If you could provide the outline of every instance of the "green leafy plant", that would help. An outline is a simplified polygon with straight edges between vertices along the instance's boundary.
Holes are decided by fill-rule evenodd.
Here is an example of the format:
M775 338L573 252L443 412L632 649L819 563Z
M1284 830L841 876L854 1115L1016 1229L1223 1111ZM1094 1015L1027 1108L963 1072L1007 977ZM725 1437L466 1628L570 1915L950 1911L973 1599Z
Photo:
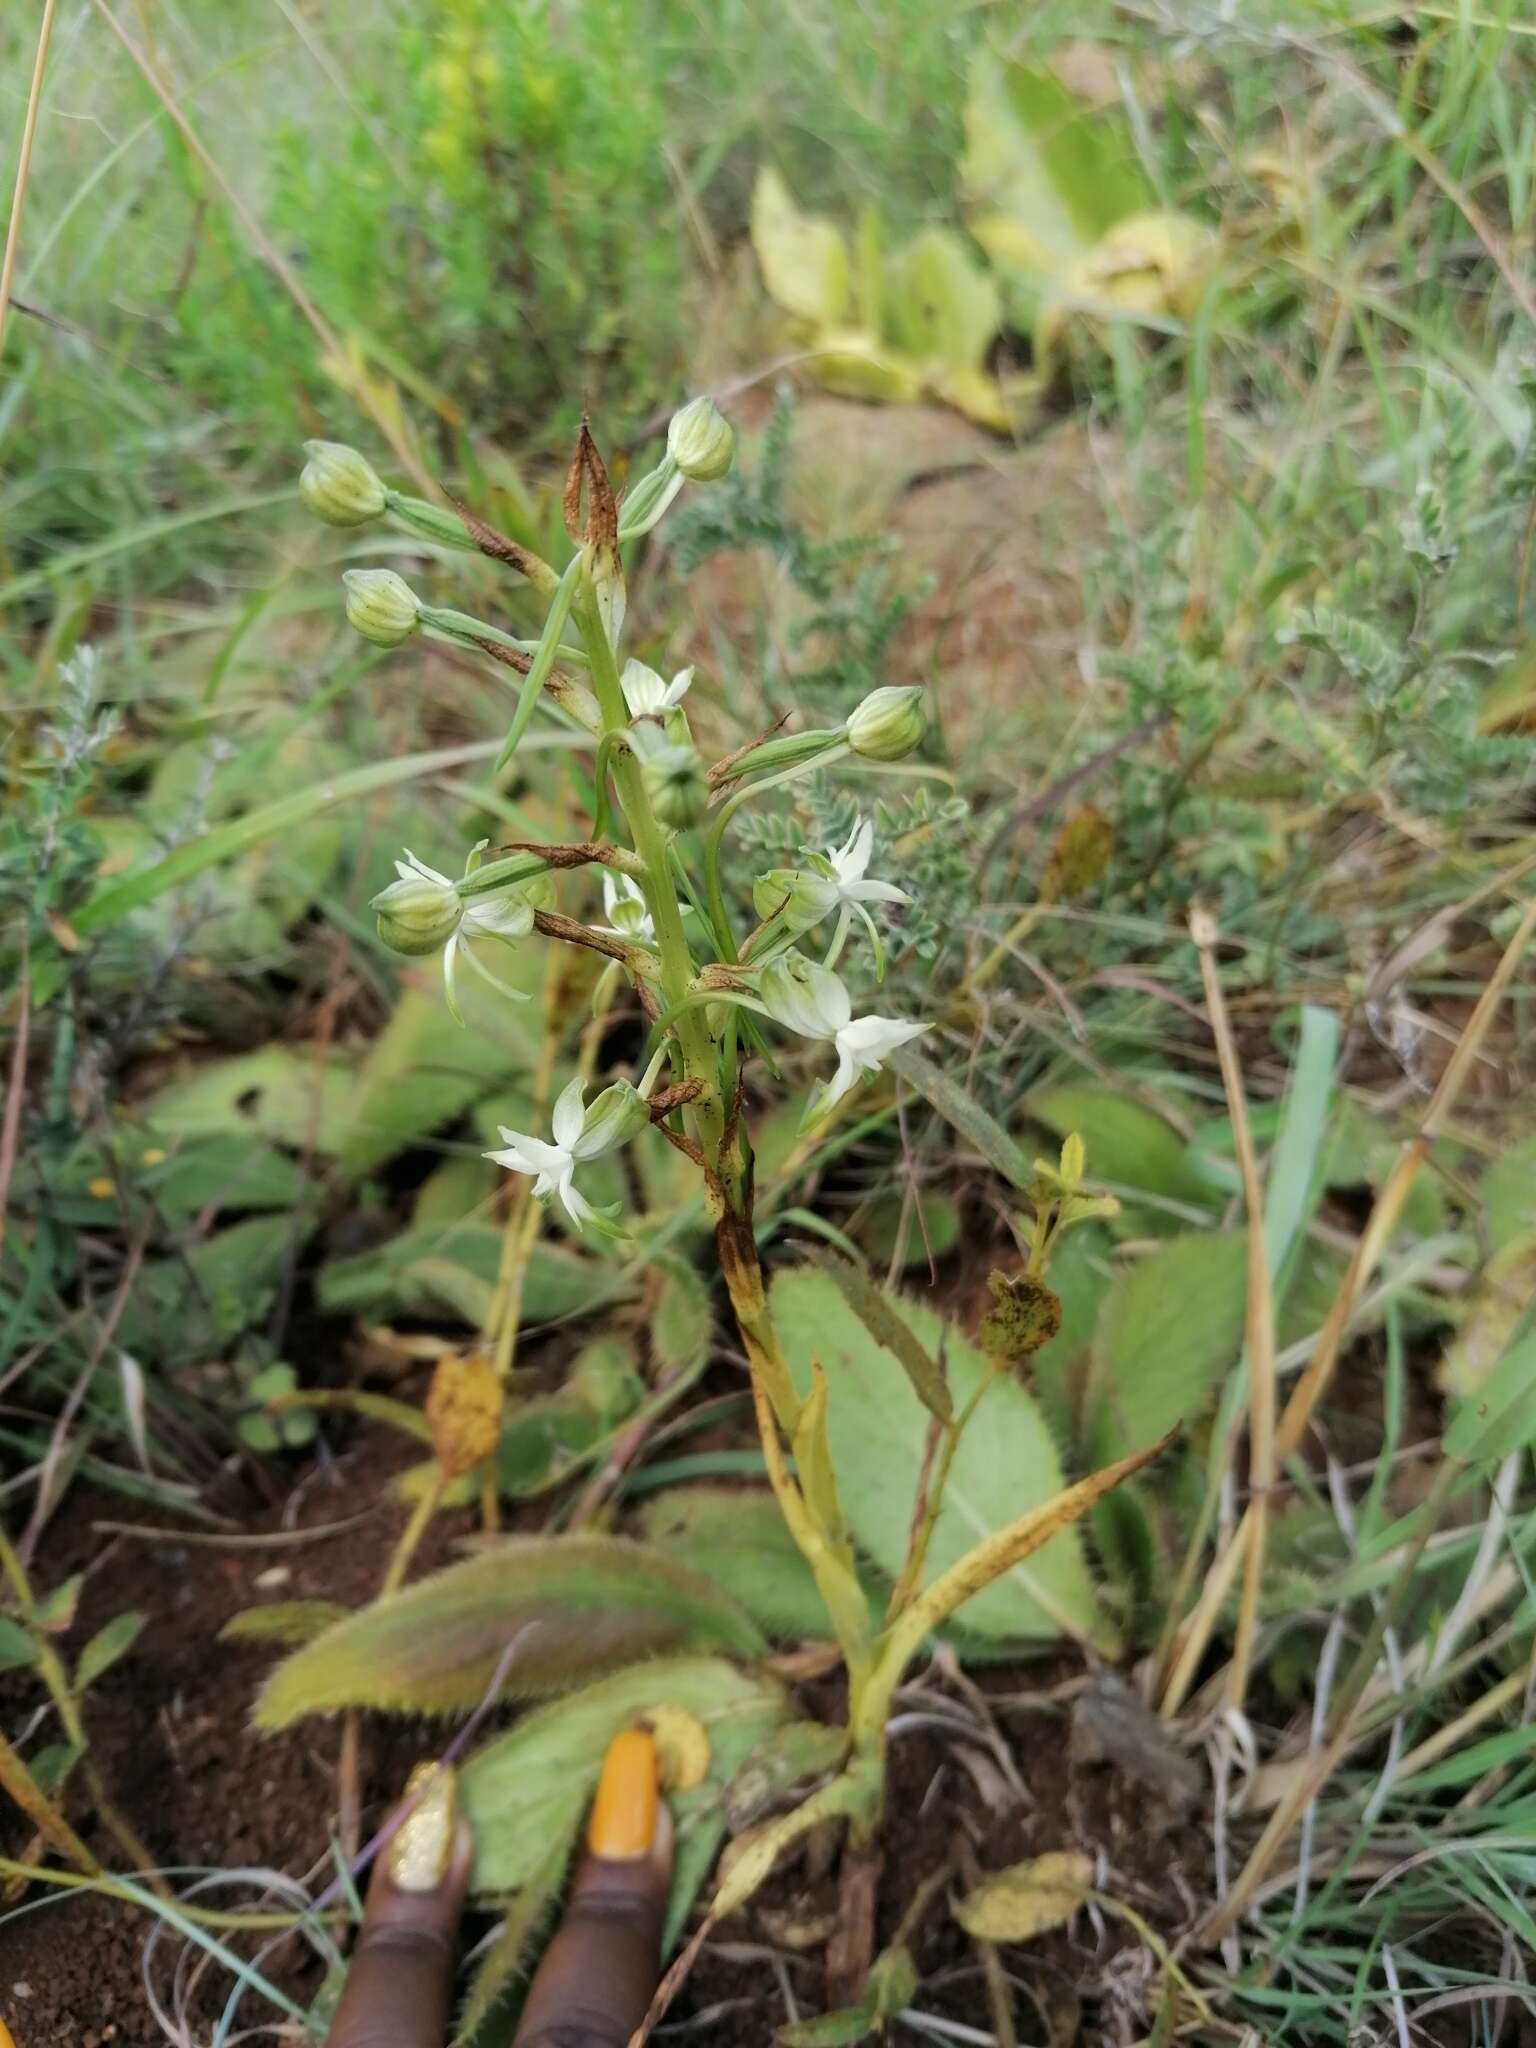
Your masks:
M422 598L394 571L348 571L347 615L365 638L394 647L421 632L478 652L508 671L517 699L501 757L511 760L540 709L579 733L592 758L591 810L578 839L473 849L456 880L408 853L374 904L385 943L410 956L440 956L449 1004L477 978L504 1001L518 996L498 963L540 939L602 958L601 1003L624 982L647 1035L638 1079L615 1078L590 1101L584 1072L562 1087L545 1132L504 1127L490 1155L596 1245L625 1240L624 1199L593 1199L602 1164L651 1130L696 1173L749 1370L760 1444L776 1504L846 1661L851 1694L836 1770L810 1798L745 1846L716 1894L711 1920L751 1893L787 1843L828 1817L847 1821L858 1851L881 1817L886 1723L895 1686L920 1646L964 1608L968 1627L1009 1637L1068 1632L1114 1646L1070 1525L1163 1447L1155 1442L1069 1486L1032 1399L1011 1378L1054 1325L1003 1283L983 1354L886 1297L851 1268L779 1276L770 1294L759 1262L742 1068L770 1032L806 1039L835 1070L812 1086L801 1132L825 1133L924 1024L855 1012L838 965L852 945L867 942L878 980L883 953L877 918L906 895L872 876L873 826L757 877L748 916L722 868L723 835L742 808L807 773L841 763L866 774L914 752L924 732L919 690L878 688L834 726L773 733L706 767L694 743L686 703L691 671L666 680L622 653L626 548L652 529L687 482L719 479L733 460L732 429L703 398L673 417L663 460L619 503L592 435L583 425L564 494L572 557L560 569L466 516L388 490L353 450L314 444L302 490L320 516L349 527L386 514L409 530L475 547L512 567L546 601L546 626L534 644ZM491 1322L484 1352L440 1363L426 1413L437 1461L378 1604L309 1640L273 1677L259 1711L267 1722L335 1707L467 1708L494 1679L534 1692L657 1650L725 1649L750 1660L764 1640L736 1598L659 1552L586 1537L518 1544L399 1591L414 1535L444 1488L495 1457L503 1440L505 1323ZM1025 1190L1033 1215L1025 1285L1047 1306L1046 1266L1062 1233L1116 1206L1082 1188L1083 1147L1071 1139ZM674 1382L707 1352L708 1319L695 1286L666 1271L655 1349ZM604 923L556 907L555 877L594 867L602 874ZM874 1415L902 1421L877 1462L850 1447ZM856 1543L892 1582L882 1614L859 1571ZM967 1429L985 1399L1008 1428L995 1440ZM908 1399L933 1434L927 1455L907 1427ZM831 933L819 960L804 949L820 926Z

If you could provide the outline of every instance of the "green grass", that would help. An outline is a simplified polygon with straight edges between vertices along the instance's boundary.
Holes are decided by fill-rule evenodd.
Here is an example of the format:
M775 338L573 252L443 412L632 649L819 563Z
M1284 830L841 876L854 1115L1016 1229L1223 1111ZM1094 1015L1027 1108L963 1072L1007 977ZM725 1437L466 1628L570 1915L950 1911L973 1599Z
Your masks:
M451 1028L378 943L367 908L401 842L451 871L474 839L558 835L569 752L550 744L498 780L487 765L512 704L501 680L452 655L359 652L335 601L341 567L398 563L435 600L487 611L503 599L488 565L305 524L291 498L302 438L351 439L404 484L383 432L511 531L553 547L559 458L586 404L610 453L633 462L686 389L744 381L745 477L681 520L635 581L645 652L700 664L699 723L723 752L788 710L833 718L880 681L931 682L942 732L926 780L800 785L739 838L732 887L874 811L890 875L921 899L894 936L906 995L942 1019L924 1049L971 1104L959 1132L911 1091L779 1178L795 1118L759 1149L764 1215L856 1245L922 1284L917 1208L1004 1242L998 1144L1044 1150L1060 1090L1127 1214L1061 1275L1070 1332L1181 1233L1240 1229L1229 1122L1184 919L1194 897L1212 910L1255 1123L1293 1239L1279 1329L1284 1383L1304 1360L1362 1216L1532 892L1532 573L1536 43L1518 0L1405 11L1277 4L1180 21L1139 5L1033 9L1015 54L1091 38L1157 197L1222 235L1220 278L1185 331L1086 333L1016 443L971 441L943 420L891 488L817 490L817 440L851 428L809 390L768 424L757 390L787 349L744 242L754 171L772 160L802 203L846 222L872 206L895 235L964 223L958 180L969 51L1007 25L975 4L600 0L584 8L368 5L339 37L307 12L242 4L155 12L155 58L179 105L347 349L334 364L93 9L60 17L37 148L0 392L0 653L6 711L5 960L18 987L25 932L33 1012L5 1016L27 1080L0 1281L5 1446L34 1474L72 1388L84 1388L66 1470L169 1510L236 1443L253 1373L302 1355L327 1286L364 1287L372 1314L470 1329L491 1280L481 1147L528 1100L538 1011ZM1415 1565L1364 1724L1235 1947L1191 1965L1217 2019L1186 2037L1300 2043L1455 2037L1486 2040L1533 1939L1526 1692L1536 1632L1529 1455L1501 1475L1509 1527L1482 1543L1496 1480L1484 1473ZM1384 1258L1274 1542L1248 1709L1263 1760L1293 1752L1390 1584L1445 1417L1438 1364L1534 1225L1489 1166L1529 1156L1530 962ZM1221 1532L1247 1475L1228 1450L1247 1382L1218 1343L1178 1479L1093 1534L1121 1619L1150 1646L1194 1527ZM528 1312L558 1359L580 1290L625 1299L645 1261L601 1263L550 1233ZM1092 1406L1126 1364L1064 1348L1041 1362L1039 1398L1073 1458L1118 1411ZM663 1147L638 1163L646 1246L694 1252L700 1221ZM908 524L958 455L980 506L974 549L944 550ZM1280 1118L1306 1004L1337 1017L1341 1067ZM345 1212L378 1243L412 1232L409 1273L345 1266L320 1224ZM142 1254L147 1303L123 1370L107 1319ZM287 1192L218 1199L228 1138ZM1263 1823L1229 1801L1210 1822L1234 1874ZM908 424L875 410L852 417L872 475ZM4 77L25 76L33 26L15 9L0 28ZM1492 1694L1494 1705L1420 1769L1392 1769ZM1099 851L1073 879L1062 834L1100 812ZM611 1438L584 1414L569 1476L579 1485Z

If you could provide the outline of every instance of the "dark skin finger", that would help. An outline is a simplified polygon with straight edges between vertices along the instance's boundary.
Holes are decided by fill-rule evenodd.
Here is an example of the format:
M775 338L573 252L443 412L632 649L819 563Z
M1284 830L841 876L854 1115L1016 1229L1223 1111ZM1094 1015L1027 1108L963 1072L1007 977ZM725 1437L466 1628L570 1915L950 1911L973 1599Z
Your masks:
M452 1767L429 1765L411 1781L405 1816L381 1854L370 1885L364 1918L326 2048L444 2048L457 1950L457 1931L470 1876L472 1843L467 1823L457 1817Z
M623 2048L645 2014L660 1977L660 1943L672 1861L672 1824L659 1792L654 1744L647 1733L625 1733L609 1748L566 1912L528 1991L515 2048ZM361 1930L326 2048L444 2048L451 2000L458 1926L470 1875L472 1847L467 1824L456 1817L452 1768L425 1766L408 1791L404 1817L375 1868Z
M659 1799L655 1747L647 1733L623 1733L610 1745L590 1820L587 1848L575 1877L565 1915L538 1968L526 1998L513 2048L623 2048L645 2015L660 1977L660 1944L672 1863L672 1827L665 1804Z

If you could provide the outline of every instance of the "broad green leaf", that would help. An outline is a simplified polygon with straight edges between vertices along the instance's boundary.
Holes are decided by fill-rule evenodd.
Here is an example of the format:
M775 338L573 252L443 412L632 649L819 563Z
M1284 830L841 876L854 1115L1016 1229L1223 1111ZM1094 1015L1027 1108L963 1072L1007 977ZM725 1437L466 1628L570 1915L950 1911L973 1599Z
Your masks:
M555 1914L575 1845L574 1833L555 1839L544 1859L520 1889L500 1929L478 1963L460 2015L454 2048L475 2048L475 2044L511 2040L511 2023L499 2024L503 2004L511 1998L520 1979L529 1974L538 1943ZM488 2031L495 2024L496 2034Z
M1001 305L995 282L976 262L957 234L932 226L921 232L888 266L885 296L885 332L899 349L931 371L935 369L961 374L978 372L1001 323Z
M668 1490L643 1503L638 1524L645 1537L663 1553L692 1564L733 1595L771 1639L789 1641L830 1637L831 1625L809 1569L769 1492L693 1486ZM877 1613L876 1597L871 1593L871 1612Z
M740 1606L702 1575L635 1542L604 1536L515 1538L446 1569L348 1618L288 1658L270 1677L256 1705L257 1724L277 1729L308 1713L367 1706L425 1714L468 1710L482 1698L509 1646L515 1646L502 1685L507 1698L525 1698L557 1690L640 1657L693 1649L724 1649L746 1657L761 1653L765 1639Z
M725 1788L761 1740L788 1715L788 1700L778 1687L717 1658L664 1656L622 1669L524 1717L515 1728L484 1746L461 1767L460 1796L476 1837L475 1892L503 1895L533 1882L543 1860L561 1840L574 1840L612 1737L658 1705L679 1707L702 1723L710 1740L710 1769L704 1782L689 1792L670 1795L679 1835L679 1859L669 1917L675 1926L709 1864L697 1855L701 1843L711 1859L723 1829L721 1811Z
M1486 1170L1481 1187L1484 1216L1489 1242L1496 1252L1536 1230L1536 1136L1510 1147Z
M349 1127L352 1080L341 1055L301 1051L273 1043L256 1052L202 1063L164 1087L145 1105L146 1121L171 1138L226 1138L232 1133L333 1156L343 1147Z
M74 1690L79 1693L85 1690L128 1653L145 1625L148 1616L138 1611L128 1611L118 1615L91 1638L81 1651L74 1679Z
M509 1072L525 1067L533 1050L520 1007L503 1002L497 1006L495 1035L477 1026L481 1016L467 987L464 993L465 1026L458 1025L448 1011L440 988L405 988L386 1027L358 1069L346 1107L347 1128L337 1156L342 1168L358 1174L381 1164L412 1143L450 1123L474 1101L506 1082ZM495 970L506 980L517 982L517 954L496 946ZM536 959L536 949L528 948L524 957Z
M1476 1391L1458 1400L1442 1439L1446 1457L1471 1465L1491 1464L1536 1440L1536 1334L1513 1346Z
M785 310L823 330L838 327L847 309L850 287L849 257L843 237L831 221L800 212L778 172L766 164L758 170L752 199L750 233L768 293Z
M666 1379L701 1368L709 1355L713 1339L714 1317L709 1295L696 1270L679 1257L664 1254L654 1262L660 1274L660 1286L650 1324L651 1350L658 1376Z
M847 1730L812 1720L793 1720L775 1728L754 1748L728 1785L725 1804L727 1817L732 1833L739 1833L802 1789L840 1767L849 1752Z
M1096 1463L1123 1456L1148 1445L1196 1412L1238 1355L1242 1343L1246 1297L1246 1246L1242 1232L1190 1234L1172 1239L1118 1273L1104 1303L1094 1337L1087 1421L1088 1452Z
M1088 109L1054 73L1038 65L1005 60L982 48L973 56L965 118L966 147L960 168L971 230L1021 300L1025 318L1033 317L1032 293L1065 275L1071 264L1121 220L1154 207L1154 196L1136 160L1128 126L1118 109Z
M798 1389L808 1392L812 1360L820 1363L829 1385L829 1435L843 1507L856 1543L892 1578L903 1566L929 1417L891 1352L876 1344L833 1281L811 1269L778 1274L771 1291L774 1316ZM930 1579L956 1562L978 1542L1060 1493L1065 1483L1058 1454L1036 1401L1011 1378L1000 1374L958 1450L930 1552ZM1065 1634L1114 1654L1118 1638L1101 1608L1076 1529L1068 1529L966 1605L964 1626L973 1635L1043 1639ZM899 1311L931 1355L943 1340L951 1396L958 1411L992 1368L973 1346L931 1312L903 1301Z
M480 1325L495 1288L502 1246L502 1232L491 1224L463 1223L456 1227L409 1231L370 1251L326 1262L316 1278L320 1306L333 1313L353 1313L373 1319L394 1315L441 1317L445 1308L456 1312L470 1328ZM549 1321L588 1309L601 1284L608 1299L623 1298L633 1289L619 1289L612 1275L605 1273L600 1284L594 1262L560 1245L540 1239L530 1254L525 1278L524 1317L529 1324Z
M1490 1260L1435 1374L1436 1385L1449 1396L1472 1396L1487 1382L1536 1298L1536 1235L1513 1240Z
M183 1253L145 1263L119 1325L117 1339L129 1352L144 1358L206 1358L261 1320L274 1298L284 1266L308 1233L303 1211L251 1218L231 1225L188 1247Z

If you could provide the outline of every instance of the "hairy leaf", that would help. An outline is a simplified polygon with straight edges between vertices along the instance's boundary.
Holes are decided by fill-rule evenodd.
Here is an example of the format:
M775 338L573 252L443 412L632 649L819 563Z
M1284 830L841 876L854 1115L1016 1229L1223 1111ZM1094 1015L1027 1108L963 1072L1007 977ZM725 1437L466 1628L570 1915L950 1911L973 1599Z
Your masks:
M810 1571L787 1528L771 1494L761 1489L744 1490L696 1486L668 1490L643 1504L639 1524L646 1538L667 1554L690 1562L733 1595L772 1639L791 1641L830 1636L830 1623ZM872 1614L877 1613L877 1595L870 1593Z
M660 1274L661 1283L650 1325L651 1349L659 1376L666 1379L701 1367L707 1359L713 1336L713 1311L706 1288L694 1268L676 1256L662 1255L655 1262Z
M349 1610L339 1603L321 1599L280 1602L239 1611L220 1630L221 1639L239 1641L271 1641L294 1647L310 1642L348 1615Z
M1124 1455L1150 1443L1194 1414L1238 1355L1243 1334L1246 1293L1246 1246L1242 1233L1208 1233L1173 1238L1117 1275L1103 1306L1094 1338L1086 1424L1089 1453L1096 1461Z
M639 1657L689 1649L722 1649L750 1657L765 1648L764 1637L741 1607L708 1578L637 1543L614 1537L519 1537L453 1566L348 1618L288 1658L270 1677L256 1705L257 1725L275 1730L307 1713L366 1706L427 1714L469 1709L482 1698L509 1646L513 1649L503 1682L506 1696L525 1698L561 1689Z
M892 1352L925 1408L946 1422L953 1415L953 1404L940 1365L918 1341L911 1328L886 1295L861 1268L844 1259L829 1254L816 1256L815 1264L832 1279L875 1343Z
M574 1839L612 1737L663 1704L686 1711L705 1728L711 1750L707 1776L693 1790L670 1795L678 1830L680 1864L684 1845L702 1837L713 1850L722 1829L723 1791L754 1748L788 1715L787 1698L774 1683L750 1676L717 1658L663 1657L616 1672L525 1716L513 1730L489 1742L461 1768L461 1799L476 1836L475 1891L495 1895L517 1890L530 1882L553 1843ZM678 1884L675 1876L671 1916L678 1914ZM695 1889L704 1872L695 1867L690 1882Z
M854 1539L885 1573L896 1577L904 1561L929 1416L887 1350L877 1345L829 1277L810 1269L782 1273L774 1280L771 1305L799 1391L808 1391L812 1360L819 1361L828 1379L830 1441L843 1504ZM1039 1408L1026 1390L1005 1376L997 1376L957 1453L930 1551L930 1576L945 1570L982 1539L1057 1495L1064 1485L1060 1459ZM983 1636L1047 1639L1063 1634L1097 1644L1112 1655L1118 1639L1099 1603L1076 1530L1067 1530L976 1598L965 1610L966 1630ZM950 1329L943 1337L951 1395L959 1409L993 1368L958 1332ZM936 1352L943 1327L934 1313L903 1302L899 1311L919 1342Z

